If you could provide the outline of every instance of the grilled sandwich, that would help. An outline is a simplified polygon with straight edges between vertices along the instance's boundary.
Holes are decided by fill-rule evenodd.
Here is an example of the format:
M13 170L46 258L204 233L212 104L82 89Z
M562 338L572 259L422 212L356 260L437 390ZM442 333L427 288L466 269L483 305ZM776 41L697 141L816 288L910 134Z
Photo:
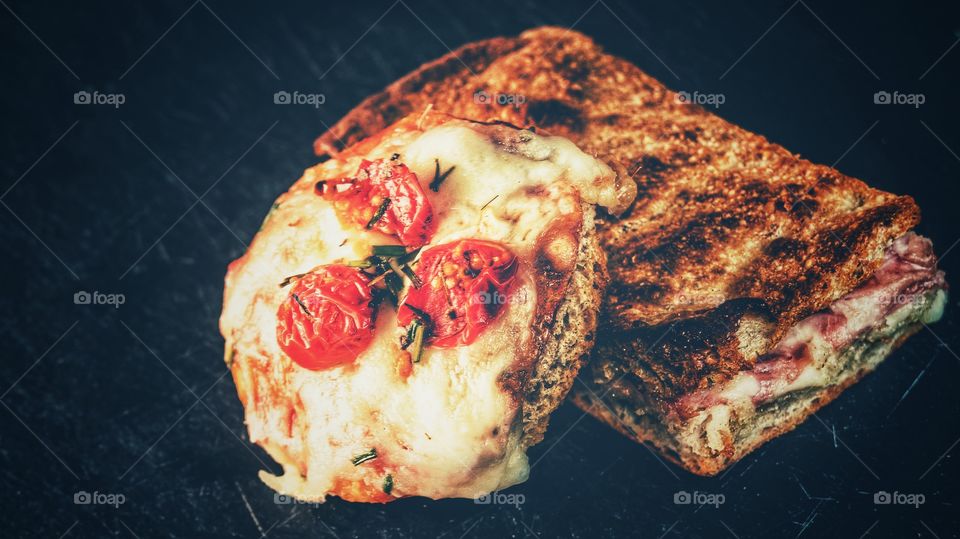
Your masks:
M611 216L599 223L601 243L607 251L611 278L593 355L572 398L577 405L629 437L655 446L664 456L697 474L714 475L768 440L790 430L872 369L917 329L940 318L946 299L946 284L929 241L911 232L921 217L912 198L882 192L826 166L814 164L683 99L631 63L604 53L589 37L573 31L544 26L511 38L499 38L468 44L406 76L360 104L314 143L317 153L330 155L426 103L456 115L535 126L566 137L631 177L639 187L636 202L621 219Z

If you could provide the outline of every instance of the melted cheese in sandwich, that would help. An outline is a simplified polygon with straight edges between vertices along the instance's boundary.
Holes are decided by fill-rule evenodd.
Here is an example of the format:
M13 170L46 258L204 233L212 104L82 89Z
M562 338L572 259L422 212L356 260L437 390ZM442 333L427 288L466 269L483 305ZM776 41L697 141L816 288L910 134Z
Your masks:
M453 120L424 131L394 132L365 155L315 166L282 198L244 257L231 265L221 322L252 441L262 445L285 468L282 477L261 472L262 479L277 491L308 500L323 500L328 493L371 502L364 493L380 491L387 475L391 475L393 496L474 497L524 481L528 472L527 457L520 441L519 401L502 387L499 377L516 365L536 359L533 327L538 306L534 244L547 228L566 219L580 227L583 202L616 205L615 174L607 165L582 152L567 140L508 128ZM375 340L352 365L314 372L300 367L285 357L276 343L276 310L290 291L277 285L287 276L305 272L319 265L369 256L371 245L396 243L393 238L340 222L331 205L312 192L316 180L354 175L361 159L389 159L393 153L417 175L432 205L438 229L427 248L461 238L491 239L507 245L519 258L518 285L500 316L472 345L449 349L426 347L422 359L405 379L397 370L400 330L393 307L383 304L378 312ZM437 192L427 190L438 164L443 171L453 168ZM350 459L375 447L378 457L355 467ZM557 247L575 257L575 245Z
M924 324L941 318L946 299L946 285L943 272L938 270L930 241L913 233L907 233L890 246L878 271L862 286L834 302L826 309L802 320L790 329L779 343L759 360L753 369L744 371L719 387L694 392L679 399L679 409L684 415L716 414L721 406L736 405L748 410L799 390L827 386L836 376L838 371L846 366L837 359L860 338L871 333L879 335L893 334L911 317L919 316ZM928 307L920 314L916 308L927 303Z

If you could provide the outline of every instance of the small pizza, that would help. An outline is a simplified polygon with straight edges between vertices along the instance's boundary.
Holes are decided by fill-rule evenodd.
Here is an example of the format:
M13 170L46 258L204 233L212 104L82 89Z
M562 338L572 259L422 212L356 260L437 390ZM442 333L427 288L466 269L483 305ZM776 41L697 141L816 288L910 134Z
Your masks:
M527 448L542 439L549 414L561 403L592 343L602 291L606 283L605 259L594 235L595 206L620 213L635 197L634 183L567 140L500 123L481 123L428 111L405 119L310 170L276 201L246 253L228 267L220 328L226 342L226 358L244 407L249 436L283 466L282 476L261 472L261 478L276 491L304 500L321 501L331 494L350 501L385 502L407 496L472 498L524 481L528 473Z

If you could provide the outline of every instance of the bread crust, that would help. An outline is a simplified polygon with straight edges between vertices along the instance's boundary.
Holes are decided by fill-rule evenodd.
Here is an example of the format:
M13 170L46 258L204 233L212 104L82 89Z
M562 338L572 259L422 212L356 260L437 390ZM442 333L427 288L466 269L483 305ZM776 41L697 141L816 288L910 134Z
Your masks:
M609 281L606 266L606 258L595 232L593 208L585 206L583 223L576 267L570 278L566 296L558 307L548 336L524 392L522 418L524 431L523 442L526 447L541 442L548 426L550 414L561 404L573 386L577 376L587 360L594 344L603 295Z
M623 168L638 185L638 199L622 217L601 222L601 242L609 257L610 280L595 357L601 362L634 359L647 366L637 371L663 400L719 383L754 365L756 358L798 321L859 286L878 266L887 245L919 223L919 210L911 198L878 191L831 168L813 164L762 137L735 126L695 105L681 103L676 94L629 62L604 53L589 37L574 31L544 26L511 38L496 38L467 45L405 76L364 101L317 139L316 148L323 154L375 131L405 111L428 104L453 114L538 126L569 138L587 151ZM764 345L745 351L736 331L744 318L767 321L762 334L752 337ZM492 95L522 95L525 101L517 107L491 106L474 98L479 90Z
M603 374L629 375L643 386L646 397L635 405L657 413L681 394L721 384L748 369L796 323L858 287L876 270L888 245L919 223L919 210L911 198L879 191L830 167L814 164L699 107L679 100L676 94L629 62L604 53L588 36L565 29L544 26L511 38L496 38L469 44L409 74L364 101L316 141L317 153L336 153L338 144L367 136L406 111L428 104L455 114L536 126L567 137L589 152L626 171L637 184L637 200L620 219L608 217L600 225L601 244L609 257L610 281L591 362L581 375L588 385ZM660 432L630 434L613 414L588 404L579 388L572 397L578 405L632 438L653 443L667 457L697 474L713 475L766 441L788 431L859 379L861 374L822 391L811 405L735 452L709 459L673 453ZM477 102L477 93L523 97L522 105L501 107Z

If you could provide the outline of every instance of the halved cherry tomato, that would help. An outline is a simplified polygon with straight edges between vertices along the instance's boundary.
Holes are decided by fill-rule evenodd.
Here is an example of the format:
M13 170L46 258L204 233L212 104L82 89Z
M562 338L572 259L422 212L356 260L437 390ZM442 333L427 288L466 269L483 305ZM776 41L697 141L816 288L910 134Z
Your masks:
M319 370L352 363L373 339L375 314L369 277L358 269L342 265L327 265L319 268L297 280L289 296L280 306L277 313L277 338L279 346L295 362L306 369Z
M411 288L398 309L398 325L407 326L416 318L427 325L426 343L441 347L452 347L471 344L480 334L502 311L512 290L518 266L517 257L501 244L489 241L467 239L436 246L422 253L416 271L423 284L420 288Z
M333 202L340 217L370 229L396 236L402 244L411 247L419 247L427 243L434 230L433 213L432 208L415 174L402 164L381 159L373 161L363 160L355 178L322 181L317 184L317 193Z

